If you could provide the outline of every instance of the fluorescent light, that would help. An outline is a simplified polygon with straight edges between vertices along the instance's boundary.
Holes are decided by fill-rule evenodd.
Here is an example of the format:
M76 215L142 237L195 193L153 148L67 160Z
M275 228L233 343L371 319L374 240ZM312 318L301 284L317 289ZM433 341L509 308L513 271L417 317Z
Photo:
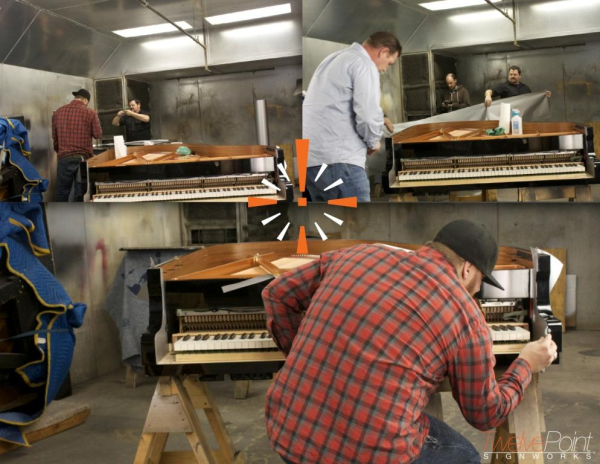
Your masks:
M189 47L197 47L197 44L188 37L184 36L165 39L154 40L142 43L141 46L148 49L157 50L169 49L174 51L178 49Z
M290 20L291 21L282 21L269 24L257 25L228 29L221 32L222 36L232 39L241 39L259 36L272 36L287 32L293 29L294 22Z
M423 7L432 11L436 11L449 9L453 9L486 4L485 0L444 0L440 1L437 1L425 3L420 3L419 6ZM498 3L502 0L490 0L494 3Z
M212 25L217 25L229 23L245 21L262 18L286 14L291 13L291 3L262 8L255 9L208 17L205 19Z
M458 23L466 23L472 25L476 24L482 21L504 20L505 18L503 15L496 11L481 11L483 12L461 14L450 16L448 19L451 21ZM484 25L487 27L488 25Z
M114 33L126 38L135 37L158 34L172 32L177 30L174 26L168 23L165 23L156 25L140 27L122 30L112 31ZM191 25L184 21L174 23L183 29L192 29Z
M579 0L575 2L571 0L567 1L562 0L562 1L549 2L545 3L537 4L531 6L532 10L542 11L547 12L556 11L560 11L590 7L597 6L600 2L599 0Z

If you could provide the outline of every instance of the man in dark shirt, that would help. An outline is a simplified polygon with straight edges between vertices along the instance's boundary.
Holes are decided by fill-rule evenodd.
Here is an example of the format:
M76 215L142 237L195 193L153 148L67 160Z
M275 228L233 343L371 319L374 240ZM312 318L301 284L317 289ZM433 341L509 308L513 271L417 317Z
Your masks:
M92 138L101 139L102 131L97 114L94 110L87 108L91 95L86 89L81 89L73 93L75 99L68 104L61 107L52 115L52 135L54 147L58 157L57 172L57 186L56 201L65 202L69 200L69 194L73 183L75 190L75 201L82 201L82 193L81 184L77 180L80 162L93 156Z
M126 134L126 141L129 142L141 140L149 140L152 138L151 131L151 126L149 112L141 110L141 102L137 99L133 99L129 101L129 110L119 111L117 115L113 118L112 123L115 126L125 126Z
M521 78L521 68L514 65L509 68L508 80L504 83L498 84L492 89L485 90L485 106L488 107L491 105L493 97L498 96L502 99L516 96L531 93L531 89L525 84L520 82ZM551 98L551 92L546 90L546 97Z

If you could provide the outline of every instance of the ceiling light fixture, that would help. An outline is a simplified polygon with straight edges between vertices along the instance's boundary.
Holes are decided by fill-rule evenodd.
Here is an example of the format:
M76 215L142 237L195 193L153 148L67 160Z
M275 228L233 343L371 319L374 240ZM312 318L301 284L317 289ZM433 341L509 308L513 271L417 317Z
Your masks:
M208 17L205 20L212 25L217 25L238 22L286 14L291 13L291 3L286 3L288 4L277 5L269 7L255 9L220 15Z
M140 27L122 30L112 31L116 34L127 38L136 37L159 34L171 32L178 30L174 26L168 23L164 23L156 25ZM183 29L192 29L191 25L184 21L174 23Z
M484 0L444 0L440 1L437 1L425 3L420 3L419 6L423 7L432 11L437 11L451 9L461 8L473 6L485 5L487 2ZM494 3L498 3L502 0L490 0Z

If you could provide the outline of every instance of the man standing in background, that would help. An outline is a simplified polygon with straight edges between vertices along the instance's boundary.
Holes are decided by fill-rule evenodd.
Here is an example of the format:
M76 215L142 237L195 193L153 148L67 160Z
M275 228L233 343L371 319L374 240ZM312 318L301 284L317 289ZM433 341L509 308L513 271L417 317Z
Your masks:
M378 72L384 72L400 55L402 48L397 38L389 32L376 32L367 38L362 45L354 43L348 48L330 55L319 66L312 77L303 106L303 138L309 139L309 149L307 187L313 201L326 201L331 199L356 196L359 202L370 202L369 181L365 170L366 156L379 150L384 124L393 132L391 121L385 120L380 104L380 82ZM329 190L323 190L337 180L342 180L341 184ZM316 179L322 164L328 164L327 169Z
M115 126L125 126L126 136L126 141L129 142L141 140L152 140L151 130L150 117L147 111L142 111L141 106L141 101L137 99L133 99L129 101L129 110L119 111L117 115L113 118L112 123Z
M508 78L506 82L498 84L492 89L485 90L485 99L484 103L487 108L491 105L493 97L500 96L501 99L508 98L531 93L529 86L521 82L521 78L522 72L519 66L514 65L509 68ZM546 97L551 98L551 91L546 91Z
M442 112L450 112L465 108L471 105L469 91L463 86L458 84L455 74L449 73L446 77L447 90L445 90L444 96L444 100L442 104Z
M83 201L81 184L77 180L79 169L81 162L93 156L92 138L101 139L102 132L97 113L91 109L87 108L91 97L90 92L84 88L72 93L75 98L68 104L61 107L52 115L52 134L54 149L58 156L56 202L69 202L69 193L74 183L74 201Z

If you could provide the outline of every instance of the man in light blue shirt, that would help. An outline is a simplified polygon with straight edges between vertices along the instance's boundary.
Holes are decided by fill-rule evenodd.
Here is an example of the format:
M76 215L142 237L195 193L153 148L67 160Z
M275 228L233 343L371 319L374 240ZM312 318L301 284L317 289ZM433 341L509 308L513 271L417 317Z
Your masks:
M377 32L368 37L362 45L355 43L350 47L327 57L319 66L312 77L303 106L303 138L309 139L309 149L307 187L313 201L325 201L332 199L356 196L359 202L370 202L370 188L365 169L366 156L379 150L383 131L384 116L380 106L380 87L379 72L383 72L396 61L401 52L401 45L393 34L386 32ZM321 172L323 163L328 166ZM386 126L392 123L386 118Z

